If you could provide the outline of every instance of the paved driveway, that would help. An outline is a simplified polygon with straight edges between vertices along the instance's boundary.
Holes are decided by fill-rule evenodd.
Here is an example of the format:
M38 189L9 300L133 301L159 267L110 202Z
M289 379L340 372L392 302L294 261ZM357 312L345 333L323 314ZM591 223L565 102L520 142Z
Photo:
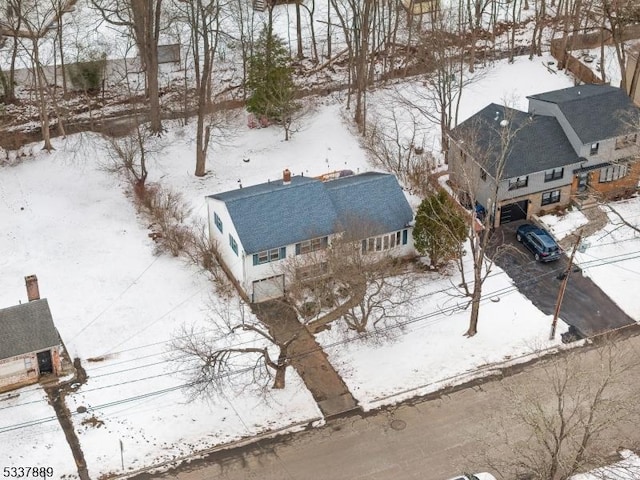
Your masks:
M569 252L556 262L540 263L535 261L532 254L515 239L516 227L525 222L521 221L503 225L495 230L493 239L494 247L492 251L496 262L513 280L518 289L538 308L546 314L553 315L561 280L561 275L567 269ZM623 326L636 323L625 313L591 280L583 275L578 269L574 268L569 279L560 312L560 318L576 328L581 336L590 336ZM496 254L495 245L504 245Z

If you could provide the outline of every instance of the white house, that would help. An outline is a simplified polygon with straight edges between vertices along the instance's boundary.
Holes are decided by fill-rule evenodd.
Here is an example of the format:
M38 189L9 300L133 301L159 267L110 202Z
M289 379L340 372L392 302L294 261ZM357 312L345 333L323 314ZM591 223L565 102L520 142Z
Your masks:
M413 253L411 230L413 213L396 178L389 174L370 172L324 181L315 178L295 176L285 169L283 179L207 196L210 237L217 243L221 259L252 301L257 302L283 295L287 282L283 267L288 257L306 254L329 246L333 237L357 222L367 226L367 238L362 238L363 255L370 251L388 251L390 255L401 256Z
M60 338L54 325L48 303L46 299L40 299L36 275L25 277L29 302L0 310L0 390L8 390L37 381L42 374L51 374L60 375L62 368L61 363L62 347Z

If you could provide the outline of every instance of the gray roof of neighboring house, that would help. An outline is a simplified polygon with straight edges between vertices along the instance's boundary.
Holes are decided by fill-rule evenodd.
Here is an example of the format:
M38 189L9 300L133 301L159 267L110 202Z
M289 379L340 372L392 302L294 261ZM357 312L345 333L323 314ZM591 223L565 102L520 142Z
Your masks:
M637 122L639 110L621 88L604 85L587 84L530 96L528 98L556 104L576 133L583 144L589 144L618 136L630 131Z
M249 254L296 243L308 239L325 236L345 229L340 225L353 225L354 220L362 221L373 227L370 231L371 235L403 229L412 220L413 213L394 175L370 172L323 182L317 179L293 175L290 184L286 185L280 180L212 195L209 197L225 203L245 251Z
M48 303L45 298L6 308L0 310L0 358L4 359L27 353L43 351L55 346L61 345L61 341L54 325Z
M491 176L496 177L499 159L501 140L501 129L507 128L514 133L507 152L502 178L504 179L527 175L533 173L561 167L579 162L580 158L575 152L555 117L534 115L492 103L463 122L452 130L452 138L472 143L467 154L477 157L474 159L483 166ZM501 126L501 121L508 119L508 126ZM474 155L475 151L483 154Z

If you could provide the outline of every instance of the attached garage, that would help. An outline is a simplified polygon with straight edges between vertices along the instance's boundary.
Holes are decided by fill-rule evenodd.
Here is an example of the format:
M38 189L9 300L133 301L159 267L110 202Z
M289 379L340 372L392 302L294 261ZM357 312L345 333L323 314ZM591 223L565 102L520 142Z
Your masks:
M525 219L527 218L528 205L529 201L525 199L521 201L513 203L503 205L500 210L500 224L502 224Z
M285 279L283 274L274 276L259 280L253 282L252 289L252 302L256 303L276 298L282 297L284 294Z

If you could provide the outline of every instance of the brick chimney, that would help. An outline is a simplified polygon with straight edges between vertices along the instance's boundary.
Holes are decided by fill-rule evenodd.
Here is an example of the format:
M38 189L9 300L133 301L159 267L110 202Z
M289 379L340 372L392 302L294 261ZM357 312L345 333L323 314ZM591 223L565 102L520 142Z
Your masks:
M25 277L28 301L30 302L35 300L39 300L40 296L38 284L38 280L36 275L30 275Z
M287 185L291 183L291 173L289 169L285 169L283 172L283 185Z

